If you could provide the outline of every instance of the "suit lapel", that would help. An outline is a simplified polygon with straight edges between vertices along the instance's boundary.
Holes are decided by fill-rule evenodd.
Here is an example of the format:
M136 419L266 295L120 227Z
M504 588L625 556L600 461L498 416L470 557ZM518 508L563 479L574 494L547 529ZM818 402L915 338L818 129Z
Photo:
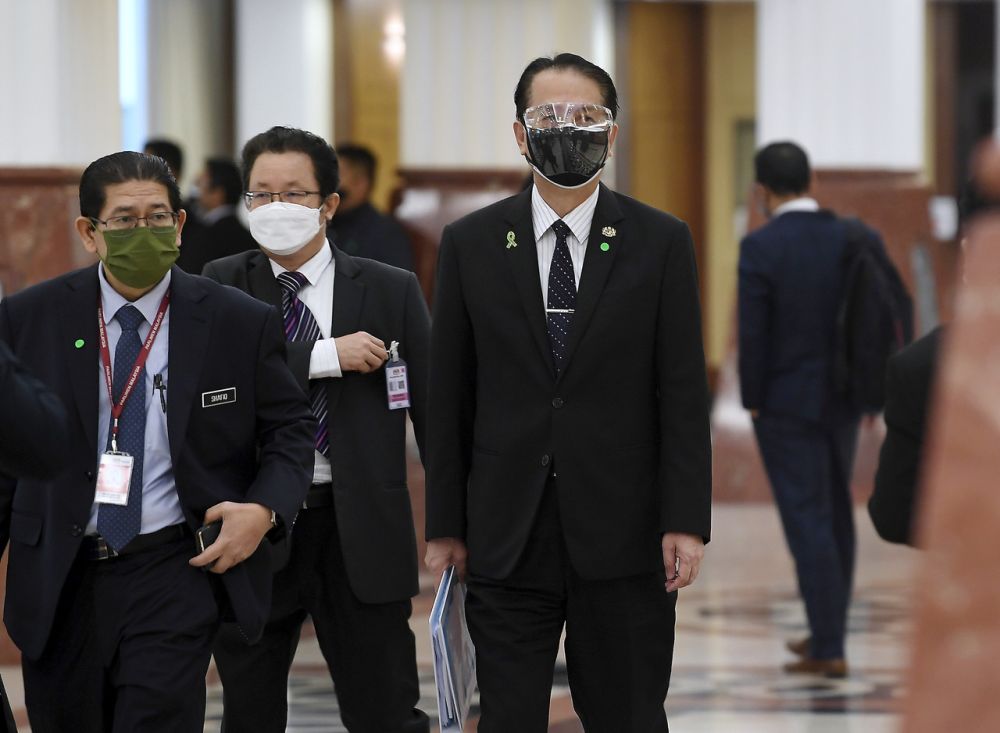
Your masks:
M110 399L104 388L99 392L94 389L104 382L99 382L99 334L97 324L97 306L99 295L98 273L97 265L84 269L66 282L69 292L63 304L61 324L62 332L60 354L66 354L55 358L67 358L75 405L89 446L104 448L97 441L98 399ZM76 348L75 343L83 341L82 348Z
M550 372L555 373L548 336L544 303L538 269L538 258L531 213L531 187L511 199L505 218L508 229L492 234L488 246L504 248L503 256L511 270L527 321L529 329ZM510 239L513 234L513 245Z
M208 347L211 317L211 309L201 302L207 297L207 292L197 279L188 275L175 266L172 270L168 355L169 382L167 423L171 457L173 465L177 465L179 450L184 441L191 410L196 403L200 406L200 396L197 392L197 382Z
M280 314L282 311L282 294L280 286L275 278L267 257L263 253L259 252L253 255L249 261L247 278L249 295L276 307Z
M566 364L562 374L568 370L575 351L592 317L611 271L618 251L626 244L627 234L624 227L615 227L623 218L616 196L611 190L601 184L588 241L567 348ZM603 232L609 227L614 230L614 236L605 236ZM608 244L608 248L601 248L604 243Z
M365 292L365 284L358 279L361 269L353 257L342 252L336 247L332 247L335 265L331 337L339 337L356 332L359 328ZM343 379L328 379L327 406L328 414L333 415L342 390Z

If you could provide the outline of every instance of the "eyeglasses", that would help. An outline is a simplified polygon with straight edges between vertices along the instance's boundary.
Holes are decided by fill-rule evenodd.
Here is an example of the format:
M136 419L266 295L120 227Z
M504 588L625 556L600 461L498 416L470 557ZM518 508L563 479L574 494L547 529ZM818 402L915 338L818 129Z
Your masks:
M292 190L290 191L273 192L267 191L248 191L244 193L244 199L248 209L271 203L275 200L275 196L280 202L303 205L310 196L317 195L321 195L319 191Z
M526 127L533 129L556 129L566 127L574 127L590 130L609 129L614 123L613 115L609 109L601 105L579 102L561 102L543 104L527 109L524 114L524 120Z
M144 217L139 217L130 215L114 217L103 220L90 216L91 221L101 224L107 229L113 231L131 230L137 228L141 220L150 228L170 228L177 225L179 218L178 213L170 211L152 213Z

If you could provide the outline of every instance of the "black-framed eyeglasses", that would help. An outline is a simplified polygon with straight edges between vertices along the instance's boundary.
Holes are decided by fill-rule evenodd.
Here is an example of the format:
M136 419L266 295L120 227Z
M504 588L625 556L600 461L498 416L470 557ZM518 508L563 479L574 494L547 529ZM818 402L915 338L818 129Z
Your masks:
M129 230L138 227L141 220L150 228L168 228L176 226L179 220L179 213L171 211L164 211L151 213L144 217L139 217L130 215L114 217L103 220L90 216L91 221L101 224L107 229L113 231Z
M312 196L317 196L321 195L319 191L291 190L287 191L276 192L264 191L248 191L244 193L244 199L248 210L256 207L274 202L276 197L280 202L302 205Z

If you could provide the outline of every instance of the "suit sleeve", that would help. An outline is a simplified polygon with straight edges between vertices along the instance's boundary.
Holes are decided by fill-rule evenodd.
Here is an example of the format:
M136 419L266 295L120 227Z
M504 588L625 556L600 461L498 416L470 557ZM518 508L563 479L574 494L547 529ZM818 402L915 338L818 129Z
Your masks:
M707 543L711 530L711 443L709 423L709 404L701 327L700 306L693 244L689 229L684 225L667 258L660 297L656 351L660 421L660 445L661 531L700 535Z
M427 540L450 537L464 539L466 531L467 482L469 477L475 401L476 359L472 326L463 295L458 257L450 225L444 229L439 256L431 335L429 397L427 423L426 536Z
M26 371L4 342L0 339L0 394L3 400L3 410L0 414L0 473L35 478L50 478L63 467L65 455L61 450L53 450L53 446L65 446L68 442L66 412L59 398Z
M290 527L311 483L313 471L316 423L304 392L296 383L285 362L284 336L276 311L269 307L261 331L258 351L256 379L257 428L259 447L259 467L257 475L247 494L247 500L269 507L280 515L286 527Z
M740 384L743 406L748 409L759 409L763 406L767 353L767 345L771 303L770 287L760 249L753 237L745 237L741 245L738 272L738 351Z
M409 414L414 427L414 433L422 461L426 460L426 437L428 386L428 376L431 324L429 312L416 277L411 272L408 277L404 308L404 341L401 345L402 357L407 362L411 404Z
M912 528L923 441L923 423L922 414L927 398L906 372L904 365L895 359L890 359L887 369L886 384L886 401L884 414L887 430L880 454L873 493L869 501L868 510L878 534L886 541L913 545Z

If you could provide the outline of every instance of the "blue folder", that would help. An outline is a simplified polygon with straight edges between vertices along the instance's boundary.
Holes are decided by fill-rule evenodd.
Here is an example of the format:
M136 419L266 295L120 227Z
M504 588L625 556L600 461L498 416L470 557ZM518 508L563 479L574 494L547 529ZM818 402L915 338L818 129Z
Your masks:
M434 670L437 693L441 733L460 733L466 721L476 687L476 671L475 650L470 637L465 617L465 604L466 588L456 575L454 566L449 566L443 574L431 612L429 621L434 660Z

